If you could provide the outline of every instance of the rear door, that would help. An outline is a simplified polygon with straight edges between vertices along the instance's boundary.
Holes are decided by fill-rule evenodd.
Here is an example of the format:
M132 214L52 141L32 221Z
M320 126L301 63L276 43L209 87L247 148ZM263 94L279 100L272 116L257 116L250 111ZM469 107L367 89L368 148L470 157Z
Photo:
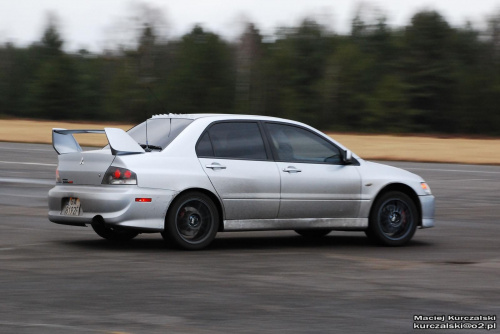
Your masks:
M250 219L269 219L277 217L280 199L280 176L275 162L271 159L269 150L265 146L262 134L261 127L258 122L248 121L228 121L211 124L201 137L196 147L197 155L202 166L223 202L225 210L225 219L229 220Z
M320 136L309 129L293 125L280 123L265 123L270 139L270 144L277 162L281 179L281 203L278 218L354 218L359 216L361 180L356 165L343 165L340 149L331 142Z

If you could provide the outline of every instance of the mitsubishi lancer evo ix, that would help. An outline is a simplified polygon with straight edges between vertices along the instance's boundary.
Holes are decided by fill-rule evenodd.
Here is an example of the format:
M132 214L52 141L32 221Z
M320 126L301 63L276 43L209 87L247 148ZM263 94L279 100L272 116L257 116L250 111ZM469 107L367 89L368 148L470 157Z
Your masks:
M277 230L294 230L304 237L323 237L333 230L348 231L364 231L369 238L384 245L397 246L406 244L413 236L417 228L434 227L434 198L429 187L421 177L401 169L365 161L323 133L302 123L273 117L237 115L211 115L207 114L179 115L156 115L126 132L115 128L100 130L75 130L53 129L53 145L58 155L55 187L49 191L49 220L55 223L78 226L90 225L98 235L108 240L123 241L132 239L141 233L159 232L168 243L189 250L202 249L211 243L218 232ZM73 137L74 133L104 133L109 143L104 149L84 151Z

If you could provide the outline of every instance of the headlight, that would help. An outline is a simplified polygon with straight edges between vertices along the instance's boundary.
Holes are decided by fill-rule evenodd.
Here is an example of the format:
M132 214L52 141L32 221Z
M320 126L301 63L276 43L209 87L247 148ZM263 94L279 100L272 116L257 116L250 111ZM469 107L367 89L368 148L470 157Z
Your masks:
M427 195L431 195L432 193L431 194L431 190L430 188L426 182L421 182L421 187L423 190Z

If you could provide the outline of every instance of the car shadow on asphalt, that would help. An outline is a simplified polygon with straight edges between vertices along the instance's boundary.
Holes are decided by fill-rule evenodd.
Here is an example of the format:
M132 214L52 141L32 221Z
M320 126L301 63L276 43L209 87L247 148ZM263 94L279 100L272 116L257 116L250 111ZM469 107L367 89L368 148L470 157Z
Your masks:
M278 249L299 249L303 250L308 249L339 249L385 247L376 244L371 241L362 234L354 235L331 235L320 238L307 238L296 235L272 236L230 236L226 235L216 238L204 251L235 250L254 250L259 249L263 250ZM127 250L136 251L164 250L171 251L177 251L177 249L165 243L160 237L157 239L151 237L143 238L140 236L135 239L127 242L114 242L98 238L94 239L63 241L63 244L79 248L110 251L114 250L119 251ZM433 244L417 240L411 240L404 248L425 247Z
M229 237L216 239L208 248L214 250L225 249L283 249L287 248L294 249L309 249L328 248L337 249L360 248L385 247L377 244L371 241L363 235L358 234L350 236L344 235L340 236L332 235L320 238L305 238L300 236L266 237ZM418 247L427 245L427 243L413 240L404 247Z

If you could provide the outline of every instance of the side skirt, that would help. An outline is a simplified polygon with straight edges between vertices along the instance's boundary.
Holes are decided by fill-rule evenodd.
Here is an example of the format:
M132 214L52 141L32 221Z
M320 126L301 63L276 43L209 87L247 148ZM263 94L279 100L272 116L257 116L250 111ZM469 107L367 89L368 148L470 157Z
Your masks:
M224 220L224 232L235 231L255 231L278 230L312 229L329 229L343 231L356 231L368 229L368 218L304 218L300 219L264 219L242 220Z

